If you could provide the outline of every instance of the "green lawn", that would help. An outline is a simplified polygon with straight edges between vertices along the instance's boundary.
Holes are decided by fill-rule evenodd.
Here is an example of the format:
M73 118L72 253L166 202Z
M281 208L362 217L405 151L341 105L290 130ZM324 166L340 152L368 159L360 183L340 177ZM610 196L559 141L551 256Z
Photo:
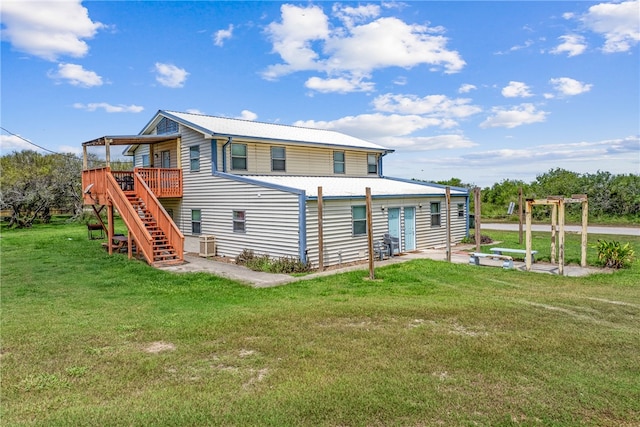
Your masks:
M369 281L365 270L299 282L278 288L256 289L205 274L175 274L159 271L123 255L106 256L98 241L88 241L84 225L55 225L1 233L1 425L66 425L306 426L553 425L633 426L640 425L640 261L625 271L575 278L422 260L392 265L376 270L376 281ZM640 253L640 239L624 236L618 240L631 242ZM500 233L502 240L515 237Z

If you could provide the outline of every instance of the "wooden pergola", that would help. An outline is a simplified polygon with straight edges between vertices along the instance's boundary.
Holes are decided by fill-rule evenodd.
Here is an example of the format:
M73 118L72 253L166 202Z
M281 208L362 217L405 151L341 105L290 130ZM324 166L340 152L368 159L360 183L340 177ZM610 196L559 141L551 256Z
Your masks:
M563 275L564 271L565 253L565 240L564 236L565 216L565 204L570 203L581 203L582 207L582 214L581 221L582 225L581 234L581 267L586 267L587 263L587 234L588 212L588 202L587 195L572 195L571 199L560 196L551 196L544 199L526 199L526 254L525 258L526 262L526 270L530 272L532 265L532 259L531 255L532 247L532 235L531 231L532 213L533 206L540 205L552 206L551 221L551 253L550 257L551 263L555 263L556 253L556 230L558 233L557 245L558 253L558 271L559 275Z
M88 169L87 147L101 146L105 146L105 157L107 167L109 167L111 159L110 148L114 145L126 146L137 145L143 145L148 144L151 148L155 144L167 142L176 142L178 145L178 154L180 151L180 134L169 134L165 135L134 135L104 136L82 143L83 149L83 171ZM153 154L151 151L150 159L153 161ZM180 162L180 156L176 159Z

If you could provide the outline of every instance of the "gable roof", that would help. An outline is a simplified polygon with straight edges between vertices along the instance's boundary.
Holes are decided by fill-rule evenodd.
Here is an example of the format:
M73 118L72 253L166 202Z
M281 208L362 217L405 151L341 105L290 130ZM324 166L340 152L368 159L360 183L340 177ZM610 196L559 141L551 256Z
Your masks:
M284 141L288 142L314 145L364 149L388 153L395 151L374 143L335 131L245 120L164 110L160 110L141 132L141 134L150 133L161 117L166 117L203 134L205 138L224 137L242 137L271 142Z

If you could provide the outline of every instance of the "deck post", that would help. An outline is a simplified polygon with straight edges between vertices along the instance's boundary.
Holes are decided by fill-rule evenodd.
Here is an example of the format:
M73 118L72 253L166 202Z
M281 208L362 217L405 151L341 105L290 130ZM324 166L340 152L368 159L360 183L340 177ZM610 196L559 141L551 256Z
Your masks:
M564 234L565 212L565 208L564 199L560 199L558 203L559 207L558 212L559 232L558 245L559 257L558 255L559 269L559 275L563 275L564 271L565 253L565 238Z
M131 233L129 229L127 229L127 245L128 255L128 259L132 259L132 238Z
M527 200L526 203L525 215L526 219L526 232L525 237L526 247L525 262L526 270L531 271L532 266L531 261L532 239L531 225L532 219L532 210L533 200Z
M88 169L87 146L85 145L83 145L83 170L87 170Z
M374 255L373 235L372 212L372 205L371 188L366 186L366 215L367 227L368 245L368 249L369 279L374 281L375 277L374 265L374 261L375 253Z
M108 222L107 226L108 230L107 234L108 236L108 251L109 255L113 255L113 246L112 248L114 233L114 208L112 203L108 200L107 213L107 218Z
M323 229L323 189L321 185L317 189L317 201L318 205L317 209L318 221L318 270L323 272L324 268L324 260Z
M451 263L451 195L450 188L448 185L445 190L446 200L446 206L447 210L446 217L446 232L447 236L446 247L446 260Z
M581 204L582 204L582 219L581 242L581 267L587 267L587 244L588 236L587 232L588 228L588 201L585 194L584 199Z
M550 261L552 264L555 263L556 257L556 235L558 220L558 208L557 204L552 204L551 219L551 228L550 257Z

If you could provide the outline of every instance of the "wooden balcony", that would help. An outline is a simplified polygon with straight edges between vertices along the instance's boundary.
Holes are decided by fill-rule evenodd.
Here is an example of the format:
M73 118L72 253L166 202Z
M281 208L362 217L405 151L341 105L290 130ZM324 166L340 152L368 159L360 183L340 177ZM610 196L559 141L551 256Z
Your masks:
M119 185L122 191L136 191L136 186L134 176L137 172L156 198L178 198L183 196L182 169L154 168L137 168L133 171L112 171L109 167L103 168L84 170L82 174L82 184L85 191L84 198L85 204L92 204L97 202L103 205L106 195L106 175L109 174L113 176Z

